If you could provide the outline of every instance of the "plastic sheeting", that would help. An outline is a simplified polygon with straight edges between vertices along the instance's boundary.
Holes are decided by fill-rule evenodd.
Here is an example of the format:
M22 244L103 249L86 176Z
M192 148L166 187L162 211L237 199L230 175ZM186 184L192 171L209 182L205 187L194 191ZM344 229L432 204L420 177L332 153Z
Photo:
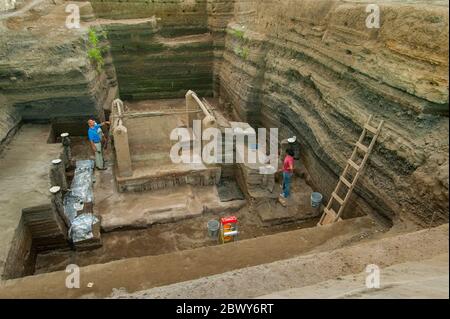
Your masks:
M90 160L84 160L82 161L76 161L76 167L74 177L71 187L71 194L86 203L91 203L93 200L93 191L92 187L93 183L93 177L94 161Z
M71 194L71 191L69 191L64 198L63 202L65 215L67 216L71 224L74 219L75 219L77 215L77 211L80 210L79 207L83 208L82 207L82 203L81 199Z
M97 218L92 214L82 214L77 217L72 221L72 225L69 230L69 236L74 243L93 238L93 234L92 230L95 223L99 222L98 218Z
M83 214L77 217L77 212L83 209L85 203L89 203L93 202L93 172L95 163L91 160L81 160L76 162L76 167L73 180L69 191L64 198L63 205L64 203L64 211L71 224L69 231L69 236L73 242L76 242L91 238L93 237L92 230L92 225L99 221L93 214Z

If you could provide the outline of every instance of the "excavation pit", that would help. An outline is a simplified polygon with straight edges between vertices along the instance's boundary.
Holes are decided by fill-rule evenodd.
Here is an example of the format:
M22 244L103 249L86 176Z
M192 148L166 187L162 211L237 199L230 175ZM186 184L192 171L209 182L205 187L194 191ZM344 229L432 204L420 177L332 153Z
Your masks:
M243 241L303 228L314 227L318 220L318 214L305 213L309 205L308 198L312 190L302 178L298 177L293 184L294 199L292 208L284 211L280 205L275 203L276 210L268 210L261 207L250 207L245 194L246 190L240 190L234 173L223 178L216 184L206 186L185 184L154 190L145 190L138 192L121 192L116 179L116 171L114 151L110 146L105 152L108 163L108 170L95 172L93 213L101 219L101 227L102 247L81 251L70 247L48 250L37 250L30 242L30 257L21 273L11 274L9 278L29 276L63 270L70 264L74 263L82 267L95 264L101 264L134 257L153 256L219 245L218 240L211 240L205 225L212 219L218 220L222 217L233 215L237 216L239 221L239 240ZM74 136L71 140L72 161L88 159L93 157L86 137ZM69 167L66 173L69 185L73 175L73 169ZM168 101L138 103L154 106L160 103L167 105ZM61 144L56 143L45 145L62 150ZM45 133L53 130L42 131L42 139L45 144ZM170 103L178 104L184 100L175 100ZM303 201L302 207L295 204Z
M207 222L213 219L218 220L222 217L233 215L239 219L239 241L260 237L263 243L265 236L306 228L315 227L319 219L318 215L304 214L303 209L287 210L283 214L275 215L273 210L268 211L261 208L249 209L246 199L221 202L216 186L195 186L185 185L167 189L152 191L125 193L114 190L113 171L110 167L107 171L97 174L94 192L95 201L94 212L102 219L102 247L91 251L57 250L37 253L34 274L64 270L66 266L72 263L82 266L107 263L116 260L147 256L154 256L207 247L219 246L218 240L212 240L208 235ZM305 186L299 178L293 185L293 191L299 193ZM305 202L303 207L308 210L308 197L305 192L303 198ZM282 212L282 207L278 205L278 213Z
M80 9L80 27L68 28L66 3L44 0L28 8L32 0L24 0L0 22L1 69L0 73L0 297L112 297L118 288L142 296L258 297L291 288L317 284L341 276L362 272L367 264L386 266L407 261L419 262L439 254L448 254L448 225L416 232L420 229L448 223L448 3L440 0L426 1L419 0L407 5L395 0L375 1L370 6L380 6L381 24L375 28L367 26L369 11L361 1L280 0L255 1L241 0L155 0L147 3L137 0L115 2L99 0L73 3ZM175 142L169 138L174 129L188 129L188 137L179 142L191 145L202 137L194 132L193 120L200 120L204 128L253 128L278 129L279 169L287 147L294 147L295 171L290 200L280 198L280 173L261 175L258 169L269 164L228 163L211 165L201 161L198 152L191 163L173 163L170 152ZM93 117L99 122L109 118L112 125L103 129L108 141L105 153L107 171L95 171L94 201L76 211L80 215L91 209L98 219L95 232L96 245L74 246L60 204L75 176L76 161L95 158L87 137L87 119ZM239 241L223 245L208 236L207 222L232 215L239 219ZM82 282L80 289L67 289L64 284L68 264L81 266ZM385 123L366 163L370 140L360 135L373 115L372 134L377 134L375 123ZM311 193L323 194L322 207L311 207ZM70 136L71 161L60 137L66 131ZM232 155L260 151L254 142ZM407 296L423 297L426 284ZM322 214L333 224L316 227ZM168 294L144 292L159 287ZM356 146L358 158L350 157ZM432 267L426 271L434 276Z
M138 229L132 229L137 226L126 227L102 234L102 247L98 249L87 251L60 250L41 253L37 255L34 274L45 273L64 270L70 264L76 264L82 267L90 265L107 263L112 261L145 256L155 256L196 249L203 247L212 247L220 245L218 241L210 238L206 226L207 222L213 219L229 216L225 213L217 214L207 213L200 216L163 224L155 224L150 227ZM262 226L254 215L245 208L238 211L232 211L233 215L237 216L239 221L239 240L244 241L248 239L259 238L264 242L264 236L272 235L289 231L316 226L318 218L269 227Z
M122 109L113 109L122 102L116 101L113 105L110 131L103 130L111 138L105 151L107 171L95 171L93 212L101 221L101 246L96 245L84 251L70 245L55 249L36 249L36 241L31 242L30 255L22 272L9 276L11 278L63 271L70 263L83 267L133 258L164 255L210 247L220 246L219 242L210 238L206 225L210 220L233 215L239 219L239 242L257 238L264 242L268 236L315 227L324 207L311 207L311 195L314 190L308 181L308 172L297 162L298 168L292 184L292 197L282 205L277 201L281 180L279 174L261 175L259 170L261 164L242 163L209 165L203 164L174 164L169 156L173 141L169 138L173 129L180 128L190 129L192 142L197 138L189 124L196 119L208 124L217 125L222 131L227 127L251 127L246 123L227 121L227 115L221 112L217 99L201 100L190 90L185 99L125 102ZM88 130L85 121L81 121L78 128L73 122L68 128L72 128L71 143L72 164L65 170L69 184L73 177L73 164L78 160L94 159L91 148L82 131ZM56 137L65 127L54 123L49 134L54 147L62 142ZM246 144L241 152L250 152L252 147ZM124 174L123 166L131 168L129 174ZM350 233L361 231L353 228ZM123 156L124 149L130 153Z

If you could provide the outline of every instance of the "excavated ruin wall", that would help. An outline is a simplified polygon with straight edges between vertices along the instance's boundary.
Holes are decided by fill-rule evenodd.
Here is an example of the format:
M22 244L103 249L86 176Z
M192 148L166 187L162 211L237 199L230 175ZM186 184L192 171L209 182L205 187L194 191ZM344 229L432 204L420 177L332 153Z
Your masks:
M130 147L131 156L133 161L146 160L151 160L153 156L159 157L157 156L165 155L165 160L170 161L170 151L172 146L170 138L172 130L177 127L180 119L180 115L166 115L162 116L133 118L124 118L124 124L128 131L128 139Z
M379 5L381 12L381 29L366 28L366 3L359 1L318 1L314 0L252 1L236 0L233 18L227 28L226 46L220 76L222 102L231 103L236 116L255 125L280 128L281 138L297 134L302 147L302 165L306 166L316 187L328 199L362 130L362 126L371 114L386 123L368 166L358 184L352 204L345 212L351 216L355 209L373 213L377 217L387 220L412 217L421 224L428 225L435 212L435 221L448 222L448 3L441 1L416 2L406 5L400 1L369 1Z
M28 227L24 225L23 219L22 218L15 232L14 238L11 242L12 244L9 250L7 258L4 264L3 272L1 274L1 279L6 279L19 278L24 276L33 274L37 254L33 247L32 239L32 235Z
M92 5L98 18L118 20L116 24L107 25L108 35L111 45L111 50L118 77L121 98L125 100L137 100L167 98L182 98L190 88L202 96L211 96L213 92L213 40L208 30L207 0L181 0L177 1L159 0L154 1L134 0L125 2L93 0ZM153 23L141 18L153 18Z

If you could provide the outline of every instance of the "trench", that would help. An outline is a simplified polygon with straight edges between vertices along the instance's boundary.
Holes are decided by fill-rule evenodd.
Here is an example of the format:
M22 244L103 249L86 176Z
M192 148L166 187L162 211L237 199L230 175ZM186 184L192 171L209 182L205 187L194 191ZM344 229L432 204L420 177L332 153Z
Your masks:
M290 221L282 220L277 220L268 224L263 223L257 214L246 205L234 211L222 212L215 210L215 212L205 211L198 217L184 219L183 217L176 221L146 225L126 224L114 229L102 230L102 246L96 250L80 251L69 249L64 249L48 251L42 251L36 254L33 273L28 273L29 275L64 270L67 265L76 264L82 267L87 265L105 263L120 259L167 254L179 251L219 245L218 238L211 239L208 234L206 225L208 221L232 215L238 218L239 235L237 241L261 237L298 229L314 227L318 221L318 217ZM72 154L74 159L83 159L89 157L90 149L86 142L86 137L75 135L72 139ZM232 176L224 179L237 186L236 182ZM293 192L304 186L294 182ZM73 174L70 170L67 174L69 182ZM57 127L53 127L53 132L59 132ZM102 201L97 205L103 207ZM205 191L212 190L205 187ZM112 193L113 197L118 195Z
M107 263L112 261L138 257L162 255L180 251L221 245L217 239L211 239L208 235L206 225L208 221L232 215L237 217L239 221L239 232L238 241L257 238L300 229L315 227L320 217L305 218L293 220L276 219L268 223L263 223L255 211L250 208L248 202L244 207L232 211L224 212L215 210L214 212L205 211L199 217L189 218L149 225L126 224L110 230L101 229L102 244L100 248L91 250L81 251L68 244L66 248L47 250L38 250L35 246L27 228L21 223L15 241L24 247L18 250L28 252L25 256L16 256L21 263L22 271L13 273L8 278L14 278L64 270L68 265L75 264L81 267L90 265ZM84 130L79 130L85 121L80 120L76 121L60 121L52 124L47 139L47 143L56 144L61 143L60 133L70 131L73 160L91 158L92 156ZM298 182L306 177L303 175L293 182L292 191L295 193L306 188L312 192L311 186ZM73 176L73 166L66 171L67 183L71 183ZM237 185L233 172L226 179ZM108 160L114 161L111 148L107 152ZM108 171L113 175L114 168L110 167ZM300 204L308 206L309 202ZM212 191L208 187L204 191ZM106 181L99 179L98 183ZM118 195L112 193L113 197ZM97 205L102 206L101 202Z
M25 267L20 275L14 274L10 278L28 276L65 270L68 265L75 264L81 267L97 264L101 264L124 259L148 256L155 256L204 247L211 247L222 245L217 238L209 237L206 225L208 221L215 220L232 215L238 218L239 235L235 240L240 241L267 236L300 229L315 227L319 220L319 216L296 219L274 219L267 223L263 222L256 212L247 203L243 207L221 211L217 209L203 211L201 215L196 217L181 217L171 221L157 222L150 225L129 224L125 221L122 225L109 229L102 228L101 233L102 242L101 247L94 249L78 250L69 243L66 248L44 250L36 248L23 222L21 228L25 230L16 236L16 241L20 242L28 240L29 252L26 259L22 259ZM60 135L66 131L70 131L72 156L73 161L93 158L84 131L79 129L84 121L80 120L74 121L59 121L52 124L49 133L47 142L53 144L61 143ZM115 202L112 198L119 197L119 193L108 193L103 196L104 184L109 185L108 178L97 177L98 189L97 193L101 199L94 204L100 208L96 211L100 214L109 207L103 203L105 200ZM106 174L114 176L114 160L113 151L110 146L105 152L108 160L111 164ZM292 191L296 192L305 189L312 190L309 185L300 183L301 177L292 184ZM222 178L222 182L233 183L234 187L239 187L233 172ZM66 171L67 182L70 184L74 176L74 167L69 167ZM132 211L132 203L128 200L125 206L129 205ZM209 192L212 188L204 187L204 192ZM150 191L141 193L143 199ZM165 102L151 101L152 104ZM178 193L184 190L173 189ZM173 190L167 189L168 194ZM310 203L303 203L306 207Z
M180 251L220 245L217 240L209 238L206 228L207 221L218 218L217 214L205 214L203 217L167 224L154 225L150 228L138 229L118 230L111 232L102 233L102 247L91 251L58 250L37 253L35 258L34 271L30 275L65 270L68 265L75 264L81 267L96 264L102 264L117 260L140 257L162 255ZM288 231L313 227L317 224L318 218L305 221L295 222L268 227L264 227L258 224L245 208L234 214L239 220L239 235L238 240L244 240L262 237Z

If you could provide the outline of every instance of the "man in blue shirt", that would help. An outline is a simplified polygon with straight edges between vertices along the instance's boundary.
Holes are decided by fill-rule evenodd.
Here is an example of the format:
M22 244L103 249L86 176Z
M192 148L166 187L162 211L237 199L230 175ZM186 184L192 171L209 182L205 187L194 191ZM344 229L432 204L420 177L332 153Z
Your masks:
M96 124L96 122L92 119L91 118L88 122L89 129L88 130L88 136L92 150L95 152L95 157L96 165L97 169L101 170L105 170L103 155L102 142L102 138L100 133L101 131L101 127L105 125L106 124L111 124L108 122L104 122L100 124Z

